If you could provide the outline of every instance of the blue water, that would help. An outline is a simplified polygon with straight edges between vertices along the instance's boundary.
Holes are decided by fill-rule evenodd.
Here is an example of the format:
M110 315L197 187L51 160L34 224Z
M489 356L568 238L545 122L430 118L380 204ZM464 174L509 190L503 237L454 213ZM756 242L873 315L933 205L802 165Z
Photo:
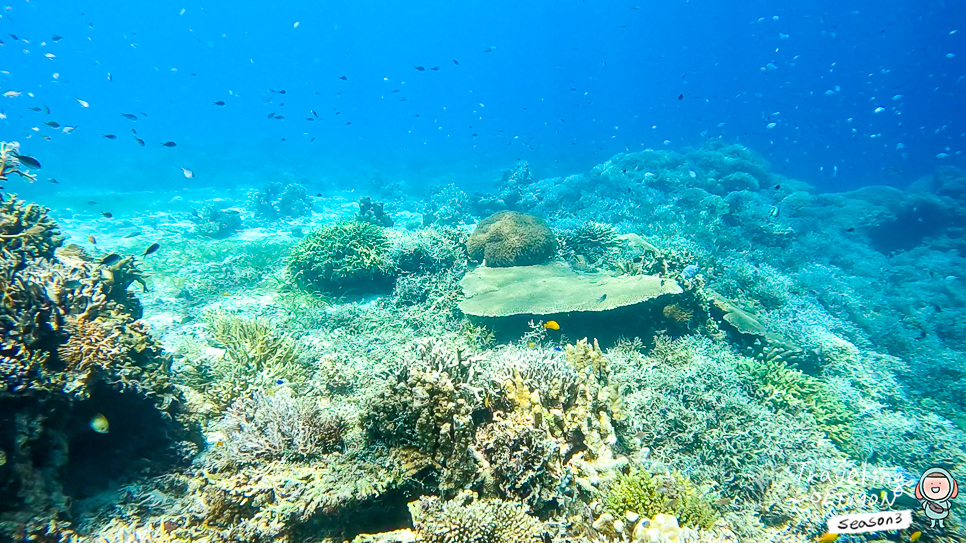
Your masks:
M766 157L778 172L833 192L876 183L901 187L945 164L963 166L966 32L963 7L947 2L813 2L807 3L627 2L371 2L279 3L225 2L77 3L12 0L0 21L0 91L22 91L21 97L0 97L0 139L21 141L23 153L44 158L43 178L54 177L61 185L19 189L22 193L77 188L176 188L185 184L256 185L281 174L295 175L311 189L398 180L414 183L490 183L518 160L527 160L537 176L581 173L616 153L645 148L681 149L715 137L746 144ZM78 128L70 135L43 125L49 120ZM198 177L187 182L180 167L193 169ZM147 146L136 144L132 127ZM51 114L27 109L48 106Z

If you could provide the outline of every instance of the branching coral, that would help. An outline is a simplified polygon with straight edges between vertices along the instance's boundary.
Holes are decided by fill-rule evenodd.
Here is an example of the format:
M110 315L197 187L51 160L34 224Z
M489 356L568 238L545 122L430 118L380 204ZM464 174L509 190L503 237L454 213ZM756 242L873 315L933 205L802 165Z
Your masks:
M55 222L49 218L47 209L37 204L25 202L14 197L9 197L5 200L0 201L0 247L11 255L22 261L40 257L49 259L53 257L55 249L63 242L59 230Z
M709 500L683 475L677 472L669 472L661 474L651 474L646 471L638 469L629 474L621 476L608 492L606 503L606 511L617 517L623 517L627 511L650 517L660 513L675 515L685 526L710 528L718 517Z
M347 221L320 228L309 233L293 247L288 260L288 269L292 278L302 287L313 291L343 293L349 291L370 291L383 289L389 285L395 274L395 264L392 260L390 241L383 228L372 224L354 221Z
M539 520L527 514L523 507L516 503L494 499L475 499L470 492L463 492L451 501L444 501L437 497L425 497L410 503L409 507L417 535L417 542L430 543L540 543L544 530Z

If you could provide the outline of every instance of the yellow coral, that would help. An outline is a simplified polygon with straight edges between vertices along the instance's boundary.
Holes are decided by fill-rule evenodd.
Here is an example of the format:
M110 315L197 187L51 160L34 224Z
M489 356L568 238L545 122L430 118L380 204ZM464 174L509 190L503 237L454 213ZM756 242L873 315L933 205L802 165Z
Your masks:
M602 374L608 372L608 363L596 339L590 345L587 338L583 338L574 345L566 345L566 352L567 359L573 367L580 371L589 366L598 374Z

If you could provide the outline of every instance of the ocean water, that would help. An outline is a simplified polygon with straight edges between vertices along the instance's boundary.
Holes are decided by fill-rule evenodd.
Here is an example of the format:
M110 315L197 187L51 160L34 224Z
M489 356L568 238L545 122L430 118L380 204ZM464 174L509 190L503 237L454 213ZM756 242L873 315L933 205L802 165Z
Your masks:
M915 496L920 477L933 467L953 486L966 478L966 257L965 10L949 1L853 3L564 2L78 3L12 0L0 10L0 141L11 143L0 183L3 308L0 312L0 541L404 541L514 543L529 541L835 541L833 516L911 512L909 526L836 537L853 541L966 541L956 494Z

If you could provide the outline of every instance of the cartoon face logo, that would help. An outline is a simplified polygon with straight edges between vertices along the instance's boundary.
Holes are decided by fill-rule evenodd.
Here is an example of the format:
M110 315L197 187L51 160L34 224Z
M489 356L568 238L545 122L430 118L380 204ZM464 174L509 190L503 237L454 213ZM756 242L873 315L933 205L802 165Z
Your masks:
M948 471L942 468L930 468L923 473L915 489L915 496L920 502L923 512L930 523L931 527L944 527L944 520L948 517L951 506L951 500L958 495L958 486L956 481Z

